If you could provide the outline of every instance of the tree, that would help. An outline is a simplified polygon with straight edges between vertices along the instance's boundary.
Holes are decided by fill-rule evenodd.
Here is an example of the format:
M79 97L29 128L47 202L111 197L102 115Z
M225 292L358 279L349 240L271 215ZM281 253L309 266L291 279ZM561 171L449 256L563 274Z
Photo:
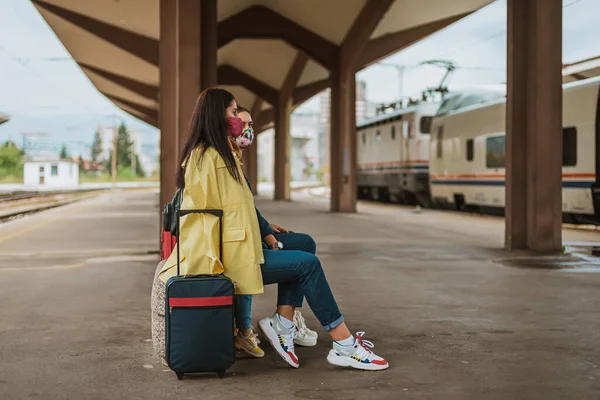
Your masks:
M60 159L68 159L69 157L67 146L64 144L63 143L60 154Z
M130 168L132 163L131 162L131 153L133 150L133 142L130 140L129 131L124 123L125 122L121 122L117 134L117 163L119 167L126 168Z
M139 156L136 154L135 156L136 160L135 164L136 166L136 170L135 172L137 177L142 177L146 176L145 170L143 168L142 164L141 164Z
M132 165L132 154L134 151L134 144L130 137L129 132L123 121L117 130L117 171L123 171L127 170L131 171ZM139 161L139 157L135 153L136 175L139 176L146 176ZM107 170L110 170L112 165L112 151L106 163Z
M13 142L8 141L0 146L0 176L23 176L23 165L21 160L24 154L22 150L17 147Z
M95 162L99 161L98 160L98 156L102 153L102 139L100 131L96 131L94 138L94 141L91 150L91 160Z

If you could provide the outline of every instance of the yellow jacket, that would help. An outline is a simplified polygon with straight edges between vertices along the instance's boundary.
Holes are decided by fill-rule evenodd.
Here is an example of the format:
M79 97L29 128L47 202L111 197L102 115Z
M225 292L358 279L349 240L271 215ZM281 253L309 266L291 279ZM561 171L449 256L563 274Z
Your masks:
M231 176L222 158L215 149L209 147L201 158L199 148L194 150L186 163L185 180L181 209L223 209L223 245L222 254L223 264L219 259L219 225L218 218L209 214L190 214L181 218L178 242L180 249L180 267L182 275L210 274L223 273L236 283L236 294L259 294L264 292L260 266L264 261L260 232L252 193L244 181L240 161L235 157L242 182L238 182ZM164 282L176 274L176 265L177 249L175 248L161 270L159 277Z

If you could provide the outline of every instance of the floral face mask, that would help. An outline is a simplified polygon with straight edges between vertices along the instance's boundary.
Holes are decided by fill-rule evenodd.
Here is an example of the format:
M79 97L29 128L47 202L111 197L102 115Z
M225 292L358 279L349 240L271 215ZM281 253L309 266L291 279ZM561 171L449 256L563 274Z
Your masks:
M243 131L241 135L235 138L236 141L240 148L244 149L252 144L254 137L254 133L252 129L253 128L248 127Z

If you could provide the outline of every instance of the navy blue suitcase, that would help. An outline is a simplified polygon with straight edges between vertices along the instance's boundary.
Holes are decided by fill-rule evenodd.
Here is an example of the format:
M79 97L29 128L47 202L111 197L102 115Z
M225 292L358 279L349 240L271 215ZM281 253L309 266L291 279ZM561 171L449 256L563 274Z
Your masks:
M223 275L206 275L180 276L179 247L177 245L177 275L169 279L166 284L166 358L169 366L181 381L185 373L214 372L221 378L225 376L225 371L233 365L235 359L234 336L234 319L233 304L235 289L233 281ZM205 213L214 215L220 219L220 253L222 246L222 210L178 210L177 215L177 231L179 231L179 221L182 216L193 213Z

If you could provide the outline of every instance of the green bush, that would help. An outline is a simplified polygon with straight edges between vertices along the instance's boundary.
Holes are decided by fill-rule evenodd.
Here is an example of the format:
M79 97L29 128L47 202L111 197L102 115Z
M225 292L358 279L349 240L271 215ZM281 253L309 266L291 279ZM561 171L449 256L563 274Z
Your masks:
M23 164L22 162L23 152L11 142L8 141L0 146L0 178L6 179L6 178L10 177L23 178Z
M323 182L324 172L324 167L320 167L316 172L316 177L319 182Z

